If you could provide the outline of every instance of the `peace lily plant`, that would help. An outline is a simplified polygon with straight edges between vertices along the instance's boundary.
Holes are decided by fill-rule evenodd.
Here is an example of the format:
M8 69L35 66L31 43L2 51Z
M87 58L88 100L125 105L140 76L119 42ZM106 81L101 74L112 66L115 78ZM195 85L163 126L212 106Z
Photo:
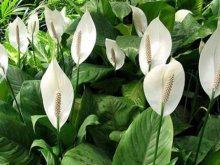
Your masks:
M171 34L170 33L160 20L158 16L150 23L145 32L144 35L141 40L139 51L139 63L142 73L145 75L152 69L157 66L163 64L165 64L171 52L172 44Z
M18 55L17 59L18 67L20 67L20 53L25 53L27 51L29 43L28 39L28 35L26 27L23 21L18 17L13 21L13 22L9 24L9 40L12 46L18 51Z
M174 59L173 58L169 64L162 64L152 69L145 77L143 86L144 88L144 93L148 102L153 110L158 114L161 116L160 119L157 135L155 150L154 157L153 165L155 165L156 161L158 147L159 141L160 131L162 123L163 117L169 115L174 111L178 104L182 96L185 82L185 74L182 66L179 62Z
M62 70L59 65L55 57L53 57L46 71L41 80L41 82L40 87L43 100L43 102L44 108L48 118L53 126L57 129L57 137L59 149L59 153L61 154L60 138L59 137L61 128L67 120L71 111L72 106L74 97L74 93L72 85L69 79Z
M207 122L208 121L210 112L215 101L215 98L219 96L220 94L220 50L219 46L220 42L220 32L219 25L218 27L208 40L201 51L201 53L199 61L199 77L202 87L207 95L209 96L210 100L203 125L202 128L199 141L195 158L195 165L197 162L197 160L201 145L203 136Z
M36 58L35 53L34 42L34 38L37 34L39 30L39 23L38 14L37 12L33 14L29 17L28 22L28 27L27 25L28 29L29 37L31 41L30 40L32 47L32 48L34 59L35 67L36 65Z
M121 68L124 64L125 59L125 55L124 53L119 47L116 42L116 41L110 39L106 39L105 41L106 51L107 57L109 61L112 65L114 67L115 71Z

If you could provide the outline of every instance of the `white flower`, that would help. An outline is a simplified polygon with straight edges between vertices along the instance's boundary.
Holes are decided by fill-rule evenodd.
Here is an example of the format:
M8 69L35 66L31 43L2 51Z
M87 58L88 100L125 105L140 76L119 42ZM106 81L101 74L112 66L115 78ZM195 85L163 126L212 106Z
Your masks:
M36 35L38 33L39 29L39 24L38 13L35 13L31 15L28 20L28 33L31 35L29 36Z
M51 10L47 7L45 7L45 11L44 12L47 28L49 33L51 37L57 41L57 39L60 43L61 39L62 34L63 35L65 28L65 23L63 17L60 12L55 9L54 11Z
M49 65L49 66L42 78L40 86L43 100L44 108L47 115L50 121L55 128L57 128L57 122L59 118L59 128L61 128L67 120L69 115L71 111L74 95L72 84L68 78L62 70L58 64L56 58L54 57Z
M146 76L144 80L144 91L146 98L152 109L160 115L161 115L161 111L162 105L163 103L165 105L164 110L164 114L162 115L166 116L170 114L174 111L178 104L182 96L184 87L185 79L185 74L182 65L177 61L173 59L172 59L170 63L168 64L163 64L152 69Z
M70 24L71 21L70 18L69 19L66 15L66 7L63 7L63 8L60 13L61 13L61 14L63 18L65 23L65 27Z
M144 13L140 8L133 6L130 5L130 6L132 10L132 15L135 28L137 33L139 37L142 37L147 27L147 19Z
M150 23L145 32L140 44L139 55L139 62L141 70L145 76L149 71L149 70L161 64L165 64L167 59L169 56L171 52L172 45L172 41L170 32L168 30L159 19L159 17L157 17Z
M188 10L184 9L180 9L182 10L178 10L175 14L175 22L180 22L181 23L185 18L188 14L192 14L192 12Z
M74 61L77 65L79 65L86 60L92 51L95 45L96 39L96 28L91 16L89 12L87 10L82 17L78 25L74 34L74 36L71 47L71 51L72 57Z
M1 75L5 78L6 78L6 74L8 67L8 59L7 52L3 46L3 45L0 44L0 75Z
M105 41L106 51L107 57L109 61L113 66L115 69L116 70L120 69L124 64L125 59L125 55L124 53L119 47L116 42L116 41L110 39L106 39Z
M219 96L220 92L220 46L219 48L220 42L220 31L218 28L211 36L207 42L206 43L203 49L202 49L199 61L199 76L201 84L204 90L209 97L212 98L212 94L213 92L215 93L214 98L218 96Z
M18 17L13 21L13 22L9 24L9 40L11 44L14 48L18 50L18 46L21 48L19 48L22 53L25 53L27 51L29 43L28 39L28 35L26 27L23 21Z

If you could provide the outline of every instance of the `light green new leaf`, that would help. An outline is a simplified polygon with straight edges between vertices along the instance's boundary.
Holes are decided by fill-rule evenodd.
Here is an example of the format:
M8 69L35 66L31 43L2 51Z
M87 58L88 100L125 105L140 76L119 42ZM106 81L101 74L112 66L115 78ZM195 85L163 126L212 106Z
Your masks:
M155 113L152 109L148 109L143 112L134 120L125 133L120 141L115 153L113 160L113 165L125 165L129 164L130 165L152 165L155 151L156 140L156 136L159 124L160 116ZM166 116L168 117L164 117L162 124L160 135L158 151L156 162L157 165L165 165L170 162L172 145L173 139L173 127L172 122L170 116Z

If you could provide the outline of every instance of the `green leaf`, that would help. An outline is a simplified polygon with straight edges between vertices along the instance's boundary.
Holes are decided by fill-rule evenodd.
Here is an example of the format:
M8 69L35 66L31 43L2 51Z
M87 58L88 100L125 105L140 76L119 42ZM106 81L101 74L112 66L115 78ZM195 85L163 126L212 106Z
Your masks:
M191 1L185 0L177 0L177 7L180 9L186 9L190 10L196 15L197 15L201 14L203 6L203 1L205 0L195 0Z
M163 23L169 30L171 33L174 25L175 13L175 9L171 6L169 5L165 2L148 2L143 4L142 4L139 6L144 12L147 18L148 22L150 22L155 18L159 16L160 13L160 19Z
M220 163L220 150L218 151L209 153L206 157L201 164L202 165L219 165Z
M181 150L185 150L184 151L192 154L190 156L189 158L192 164L192 162L194 162L197 149L199 141L199 137L190 136L186 136L184 137L176 138L174 142L175 146ZM197 163L200 163L211 149L213 146L213 142L204 138L203 137L202 143L200 147L199 155L198 156Z
M104 152L94 146L87 144L82 144L66 152L61 163L61 165L96 165L94 164L101 165L111 165L111 161Z
M87 126L92 125L97 125L99 124L98 119L99 118L95 115L89 115L84 121L80 127L78 132L77 139L78 137L77 142L78 144L84 142L86 137L86 130Z
M182 118L181 120L177 115L178 114L172 113L171 115L173 123L174 131L174 135L177 135L181 133L191 127L192 126L187 123L183 121L182 122Z
M1 160L5 160L6 161L11 163L9 164L37 164L37 158L31 153L29 153L29 148L33 139L33 135L32 133L20 120L19 114L9 105L1 101L0 102L0 146Z
M23 71L20 69L14 66L10 65L9 66L7 73L7 76L10 82L12 87L15 94L16 95L18 94L22 85L22 83L26 80L28 80L33 79Z
M131 9L128 4L127 2L110 2L112 9L112 10L116 16L117 17L122 21L124 17L128 15L131 11Z
M155 150L156 140L156 136L158 129L159 124L160 116L155 113L152 109L148 109L143 112L134 120L125 133L120 141L115 153L113 160L113 165L128 165L126 164L133 165L147 164L149 165L153 163L153 161ZM156 164L164 165L170 162L172 145L173 139L173 127L172 122L170 116L164 117L161 129L160 136L158 151L156 162Z
M136 58L139 52L139 49L141 38L140 38L137 36L121 36L117 37L116 41L120 48L124 51L126 55L130 60L136 64Z
M134 81L124 85L123 84L122 91L123 96L131 100L134 104L138 106L143 107L145 106L146 102L145 96L143 90L143 85L142 80L138 80L140 81Z
M113 67L108 67L100 65L96 65L84 63L83 62L80 66L79 71L79 81L78 83L79 85L83 83L93 83L105 77L111 73L114 70ZM75 86L76 78L76 70L74 70L72 80L73 85Z
M10 91L7 84L6 80L2 78L2 80L0 77L0 92L1 90L0 95L0 100L7 101L8 97L9 97Z
M119 31L114 28L106 18L99 14L95 13L91 13L91 15L96 27L97 35L96 45L103 46L105 46L105 39L107 38L111 39L115 39L119 33ZM78 19L70 25L68 29L67 28L66 33L71 35L75 33L74 32L78 24L79 20L80 19Z

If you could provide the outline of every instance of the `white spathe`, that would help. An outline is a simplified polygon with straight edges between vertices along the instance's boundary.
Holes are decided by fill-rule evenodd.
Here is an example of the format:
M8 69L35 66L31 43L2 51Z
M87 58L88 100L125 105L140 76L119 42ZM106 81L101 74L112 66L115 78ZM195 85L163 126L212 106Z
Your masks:
M56 41L58 40L60 43L61 39L62 34L63 35L65 28L65 22L63 17L60 12L55 9L54 11L51 10L47 7L45 7L45 11L44 12L47 28L49 33L52 38Z
M6 77L6 75L8 67L8 58L6 49L3 47L4 46L0 44L0 75L2 75L5 79Z
M66 15L66 6L64 7L63 8L60 13L61 13L61 14L63 18L65 23L65 27L70 24L71 21L70 18L69 19Z
M35 36L39 31L39 24L38 13L37 12L31 15L30 16L28 20L28 27L27 25L28 29L28 32L31 37L32 35Z
M206 93L211 99L213 90L215 90L215 92L214 98L220 95L220 86L218 82L219 80L220 82L220 46L219 48L220 42L220 31L218 28L211 36L206 43L201 52L200 58L199 61L199 76L202 87ZM215 84L217 88L215 89Z
M188 10L184 9L182 9L178 10L175 14L175 22L180 22L181 23L185 18L188 14L192 14L192 12Z
M107 39L107 37L105 41L106 51L107 57L109 61L115 69L116 70L120 69L124 64L125 59L125 55L123 51L120 49L115 40ZM115 54L113 55L112 53L113 53ZM114 56L116 57L111 57ZM115 51L113 52L111 51Z
M74 35L71 47L71 54L74 61L77 65L79 65L86 60L91 53L95 45L96 41L96 28L91 16L89 12L87 10L82 17L78 25L74 34Z
M56 104L56 95L58 91L61 95L61 105L59 118L59 124L60 128L62 127L67 120L71 111L74 95L74 93L72 85L69 79L62 70L57 62L56 58L54 57L48 67L45 73L42 78L40 86L42 95L44 108L47 116L54 127L57 128L57 120L55 108Z
M139 64L142 72L145 76L149 71L149 66L151 69L161 64L165 64L171 52L172 45L172 41L170 32L168 30L160 20L159 17L158 17L153 20L152 21L147 28L142 39L141 40L139 51ZM146 48L147 37L149 37L150 44L151 64L151 68L150 66L147 59L147 51L149 51L147 47Z
M20 47L20 51L23 53L25 53L27 51L29 43L28 39L28 35L26 27L23 21L18 17L13 21L13 22L9 24L9 40L12 46L17 50L18 50L18 43Z
M142 37L144 33L147 28L147 19L144 13L140 8L130 5L131 9L132 9L132 13L133 21L136 31L139 37Z
M169 97L165 103L164 114L162 115L166 116L170 114L174 111L178 104L182 96L184 88L185 80L185 74L182 65L177 61L173 59L172 59L170 63L168 64L163 64L152 69L146 76L144 80L144 86L143 84L145 96L148 102L153 110L160 115L161 115L161 111L163 100L164 93L167 83L169 80L172 75L173 77L173 81L171 89L169 93Z

